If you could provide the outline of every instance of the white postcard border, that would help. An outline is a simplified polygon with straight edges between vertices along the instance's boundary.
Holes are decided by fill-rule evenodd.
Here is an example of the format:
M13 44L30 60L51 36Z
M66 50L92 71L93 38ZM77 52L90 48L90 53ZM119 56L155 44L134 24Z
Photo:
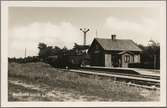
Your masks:
M2 1L1 4L1 55L1 99L2 106L7 107L15 107L13 106L21 107L25 106L26 107L37 107L35 106L42 107L53 107L57 106L66 107L72 107L77 106L84 107L88 106L89 107L140 107L138 106L148 107L152 106L157 107L162 107L166 106L166 24L166 2L164 1ZM162 19L161 22L164 29L163 30L162 29L163 33L161 37L161 41L160 44L161 48L160 52L161 56L160 55L161 64L160 68L161 68L160 73L161 79L160 102L8 102L8 73L8 69L7 71L8 65L7 59L8 49L8 8L9 6L30 7L147 7L158 6L162 9L161 14Z

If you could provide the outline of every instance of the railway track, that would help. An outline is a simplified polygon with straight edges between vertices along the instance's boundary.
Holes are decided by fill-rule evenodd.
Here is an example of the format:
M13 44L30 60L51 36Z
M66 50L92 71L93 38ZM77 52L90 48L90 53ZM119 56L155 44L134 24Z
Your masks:
M157 76L143 75L127 74L113 72L103 71L92 70L86 69L69 69L68 72L72 72L77 73L82 76L88 77L89 76L98 76L102 78L111 78L115 81L125 82L127 84L131 86L133 86L149 89L160 89L160 81L158 77ZM64 71L67 71L65 68Z
M136 71L130 69L120 69L116 68L112 69L111 67L111 69L102 67L82 67L83 70L93 71L97 72L101 72L111 74L123 75L127 76L131 76L143 78L154 79L160 80L160 76L151 75L147 75L141 74ZM129 71L131 71L130 73L129 75ZM121 70L121 72L119 71ZM125 72L122 72L123 71Z
M153 79L160 80L160 77L159 76L149 75L143 75L139 74L141 75L133 74L121 73L114 71L116 72L105 71L101 71L89 69L83 69L83 70L95 72L105 73L109 74L113 74L126 76L130 76L144 78Z

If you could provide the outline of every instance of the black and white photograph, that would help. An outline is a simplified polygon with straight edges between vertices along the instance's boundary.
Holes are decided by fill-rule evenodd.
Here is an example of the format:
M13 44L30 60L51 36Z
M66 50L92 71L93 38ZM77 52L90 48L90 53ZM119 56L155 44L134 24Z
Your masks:
M40 1L36 2L28 1L23 2L15 1L7 2L3 1L1 9L1 30L1 83L1 99L4 98L3 103L4 106L38 106L42 107L51 106L111 106L166 106L166 97L166 11L166 1L118 1L104 1L79 1ZM52 102L56 104L48 103Z

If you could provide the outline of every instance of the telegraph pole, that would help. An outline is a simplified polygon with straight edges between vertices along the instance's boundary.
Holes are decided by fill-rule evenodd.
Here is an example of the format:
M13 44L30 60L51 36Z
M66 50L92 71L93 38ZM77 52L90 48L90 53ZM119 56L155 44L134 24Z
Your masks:
M154 70L155 72L157 59L156 57L156 53L155 55L156 51L156 50L152 44L153 44L153 41L151 40L149 40L149 44L150 46L153 50L152 54L153 52L153 60Z
M154 71L156 68L156 54L154 54Z
M82 29L81 27L80 29L84 34L84 38L83 45L86 45L86 33L90 30L85 28Z
M25 59L26 57L26 47L25 49Z
M98 32L96 28L96 38L98 36Z

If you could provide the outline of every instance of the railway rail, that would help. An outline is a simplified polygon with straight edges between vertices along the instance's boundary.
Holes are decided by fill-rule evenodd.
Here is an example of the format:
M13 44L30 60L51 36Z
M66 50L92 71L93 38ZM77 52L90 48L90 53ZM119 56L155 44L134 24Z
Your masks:
M160 80L160 77L159 76L149 75L133 74L121 73L114 71L116 72L104 71L99 70L101 71L90 69L82 69L85 70L95 72L99 72L104 73L113 74L126 76L130 76L144 78L153 79Z
M90 76L98 76L102 78L106 77L111 78L115 79L113 80L115 81L119 81L124 82L130 86L134 86L148 89L160 89L160 81L158 77L156 76L143 75L127 74L113 72L103 71L94 70L84 69L62 69L65 71L77 73L80 75L87 76L85 77Z

